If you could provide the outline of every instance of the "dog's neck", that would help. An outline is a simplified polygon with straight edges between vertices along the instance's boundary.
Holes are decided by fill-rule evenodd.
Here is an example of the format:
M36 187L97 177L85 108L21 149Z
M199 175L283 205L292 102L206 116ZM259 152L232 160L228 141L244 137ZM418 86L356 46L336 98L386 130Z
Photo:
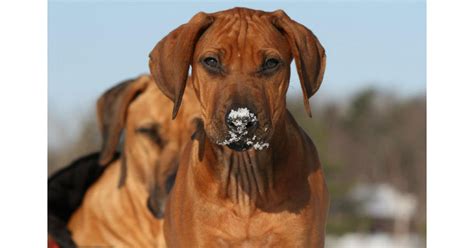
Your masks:
M198 165L204 165L208 168L195 168L198 172L210 175L209 177L197 177L198 183L200 179L213 180L214 190L204 190L209 194L216 194L217 197L231 203L232 207L243 216L252 214L256 208L266 208L272 205L277 205L288 197L288 192L282 192L283 189L277 185L278 181L286 177L290 177L293 175L282 175L289 171L282 168L284 164L292 164L286 162L289 153L288 144L291 139L288 130L292 128L292 121L285 116L283 120L275 129L276 134L272 139L268 148L258 151L253 149L241 152L234 151L227 147L213 144L206 138L205 143L203 161ZM193 156L197 159L200 156Z
M251 213L255 208L259 200L265 200L269 198L274 190L274 175L273 166L267 166L273 164L271 155L261 156L262 151L257 152L254 150L242 152L236 152L225 147L219 156L217 166L223 167L218 171L219 191L219 196L232 202L242 214L247 215Z
M144 184L140 182L136 176L129 175L121 188L117 187L116 180L120 173L120 164L124 158L123 157L111 163L98 183L100 185L92 188L94 194L87 194L88 200L82 209L87 212L85 216L100 216L101 218L85 222L91 224L97 227L105 228L102 235L110 235L117 239L117 242L123 242L128 245L133 244L146 244L154 247L161 242L161 222L152 216L146 205L146 200L148 196L148 191ZM115 233L127 233L127 235L121 236L114 236ZM98 224L93 224L95 220Z
M156 218L162 218L166 195L167 195L165 186L166 180L171 173L165 173L160 170L159 163L155 162L156 163L151 162L144 157L140 157L141 153L135 153L131 150L126 149L121 159L121 170L119 184L119 188L126 187L132 185L136 188L134 190L140 190L140 197L131 195L130 199L144 205L147 208L146 211L151 213Z

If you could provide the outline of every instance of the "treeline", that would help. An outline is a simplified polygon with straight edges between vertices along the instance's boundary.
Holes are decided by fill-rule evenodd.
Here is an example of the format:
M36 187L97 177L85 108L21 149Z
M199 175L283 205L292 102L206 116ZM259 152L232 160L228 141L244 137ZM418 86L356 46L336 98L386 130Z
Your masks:
M341 234L347 232L369 232L373 226L370 219L357 213L357 207L348 195L351 189L357 184L371 184L388 183L399 191L415 195L417 202L416 214L410 232L416 232L424 236L426 231L426 96L421 96L406 98L398 98L387 93L377 91L373 89L366 89L351 97L348 102L326 102L320 106L313 104L313 118L307 117L300 101L290 100L288 104L290 110L303 128L309 133L318 149L320 158L323 166L331 196L331 207L327 233Z

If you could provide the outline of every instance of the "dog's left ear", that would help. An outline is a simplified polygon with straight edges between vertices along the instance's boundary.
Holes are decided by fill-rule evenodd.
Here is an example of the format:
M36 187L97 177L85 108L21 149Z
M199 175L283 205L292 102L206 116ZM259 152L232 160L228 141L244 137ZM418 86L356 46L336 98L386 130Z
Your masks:
M309 102L309 98L316 93L322 82L326 64L326 55L324 49L315 35L308 29L304 26L290 19L283 10L278 10L272 13L274 18L273 23L286 37L290 45L292 54L295 60L298 74L304 97L304 103L307 114L311 117L311 110Z
M173 115L173 120L178 112L186 85L188 75L188 71L192 61L194 52L195 45L203 32L210 26L213 21L212 17L204 12L200 12L193 17L189 22L180 26L171 32L156 45L149 55L149 67L152 75L160 90L169 98L174 102Z
M148 84L147 80L143 78L137 78L139 79L127 80L117 85L105 92L99 99L96 104L97 112L97 117L100 131L102 135L102 147L99 162L102 165L106 165L112 161L114 154L119 143L122 130L125 126L128 107L135 98L137 96L145 90Z

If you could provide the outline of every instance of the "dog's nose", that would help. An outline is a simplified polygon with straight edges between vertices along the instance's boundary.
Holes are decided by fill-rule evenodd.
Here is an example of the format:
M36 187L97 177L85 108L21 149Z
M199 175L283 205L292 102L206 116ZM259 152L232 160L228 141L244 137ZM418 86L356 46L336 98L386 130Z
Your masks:
M154 217L158 219L162 219L164 216L164 211L165 203L164 199L160 199L160 200L158 203L155 199L155 202L150 196L147 201L147 206L149 210L153 215Z
M229 111L226 115L226 124L230 131L235 132L233 133L244 135L245 133L249 134L254 132L258 125L258 120L256 114L252 111L245 107L240 107L238 108L234 108Z

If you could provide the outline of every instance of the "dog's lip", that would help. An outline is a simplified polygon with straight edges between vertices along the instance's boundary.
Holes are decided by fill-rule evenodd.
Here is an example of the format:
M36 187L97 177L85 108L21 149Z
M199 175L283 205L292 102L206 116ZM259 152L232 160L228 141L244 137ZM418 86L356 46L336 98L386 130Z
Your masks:
M227 145L230 149L240 152L241 151L245 151L252 147L252 146L243 141L238 141L240 142L234 142Z
M227 146L231 149L237 151L244 151L253 148L256 150L262 150L269 147L269 143L266 138L267 137L264 132L263 134L250 136L246 135L244 135L238 138L238 140L233 140L232 137L226 136L225 137L227 138L217 139L215 143L218 145L223 145Z

